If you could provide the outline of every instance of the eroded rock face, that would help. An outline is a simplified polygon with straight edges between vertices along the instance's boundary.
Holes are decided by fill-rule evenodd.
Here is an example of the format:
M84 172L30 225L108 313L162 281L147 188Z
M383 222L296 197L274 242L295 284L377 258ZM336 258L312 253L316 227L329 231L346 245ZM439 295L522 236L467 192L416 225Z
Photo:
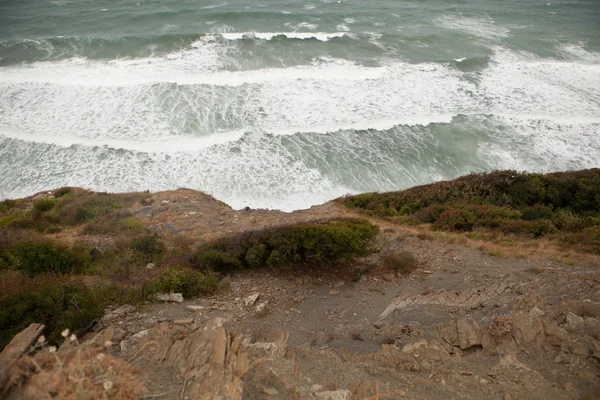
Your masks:
M457 307L474 307L486 302L502 294L509 288L509 284L501 282L481 288L475 288L459 292L441 289L425 295L418 295L398 297L387 307L379 317L380 321L386 318L396 311L407 307L411 305L437 305Z
M130 354L139 354L147 360L171 367L180 373L184 381L184 394L193 399L219 400L242 399L243 386L242 377L247 372L249 363L248 354L242 342L244 338L242 334L228 334L223 326L223 320L215 318L193 332L178 325L171 326L167 323L162 323L149 331L145 338L131 349Z
M478 324L475 320L465 317L458 319L452 319L443 324L440 328L440 332L441 336L448 344L459 347L463 350L473 347L481 346L481 330Z

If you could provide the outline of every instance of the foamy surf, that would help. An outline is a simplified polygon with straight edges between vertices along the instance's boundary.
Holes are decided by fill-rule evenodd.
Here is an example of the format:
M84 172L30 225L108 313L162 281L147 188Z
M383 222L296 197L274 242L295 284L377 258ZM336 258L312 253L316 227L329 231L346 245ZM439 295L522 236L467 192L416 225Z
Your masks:
M485 0L450 5L440 1L415 4L392 2L385 6L355 1L277 4L249 4L236 0L186 3L186 9L171 1L151 4L122 0L101 11L77 2L69 3L69 13L51 3L30 13L8 2L0 15L0 26L10 27L11 35L0 32L0 197L22 197L38 190L71 185L106 191L164 190L184 186L204 191L236 207L250 206L290 210L307 207L347 193L394 190L478 171L509 168L542 172L600 166L600 43L594 29L599 9L585 2L572 5L553 4L551 16L543 6L523 5L515 0L489 3Z

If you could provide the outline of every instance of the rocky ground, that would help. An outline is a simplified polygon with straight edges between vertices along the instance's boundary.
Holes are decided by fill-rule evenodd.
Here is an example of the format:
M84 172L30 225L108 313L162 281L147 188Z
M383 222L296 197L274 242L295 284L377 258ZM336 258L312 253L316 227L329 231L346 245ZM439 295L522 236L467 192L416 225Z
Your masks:
M227 276L228 288L214 297L123 307L110 311L87 337L97 341L114 343L109 352L141 368L140 375L152 398L261 399L440 399L559 399L600 398L600 262L594 257L581 258L571 266L541 257L534 259L494 257L477 249L431 240L430 236L375 220L382 228L377 242L381 252L334 271L253 271ZM332 203L291 214L264 210L234 210L210 197L194 191L182 190L153 194L153 204L130 210L150 229L167 238L184 237L198 244L221 235L263 227L356 214ZM382 255L403 250L411 253L419 260L419 267L408 275L398 275L381 268Z

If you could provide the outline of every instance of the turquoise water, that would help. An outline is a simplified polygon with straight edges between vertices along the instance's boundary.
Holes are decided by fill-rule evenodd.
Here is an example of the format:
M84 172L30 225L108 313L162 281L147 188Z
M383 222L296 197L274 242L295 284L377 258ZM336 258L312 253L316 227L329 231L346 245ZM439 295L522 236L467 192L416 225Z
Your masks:
M308 207L348 193L400 189L474 172L508 168L540 172L600 167L600 2L595 0L555 2L531 0L321 1L82 1L0 0L0 198L26 196L41 190L70 185L105 191L163 190L184 187L205 191L237 208L248 206L290 210Z

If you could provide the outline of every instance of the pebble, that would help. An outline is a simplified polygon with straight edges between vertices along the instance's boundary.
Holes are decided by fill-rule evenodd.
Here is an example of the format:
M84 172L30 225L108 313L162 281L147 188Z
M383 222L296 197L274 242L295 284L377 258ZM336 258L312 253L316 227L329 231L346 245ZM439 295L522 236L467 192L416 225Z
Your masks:
M175 325L186 325L190 324L194 322L194 318L188 318L184 319L176 320L174 322Z

